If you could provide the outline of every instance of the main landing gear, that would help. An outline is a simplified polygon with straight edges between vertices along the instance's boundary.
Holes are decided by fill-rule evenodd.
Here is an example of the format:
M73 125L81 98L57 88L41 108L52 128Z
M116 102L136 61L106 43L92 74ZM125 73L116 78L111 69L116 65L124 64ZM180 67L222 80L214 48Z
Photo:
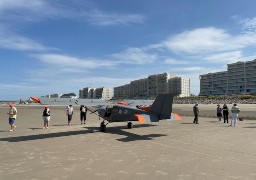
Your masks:
M106 130L106 126L108 123L105 124L105 121L102 121L100 124L100 130L101 132L105 132ZM134 128L133 127L133 126L132 122L128 122L127 124L127 128L130 129Z
M127 128L130 129L134 128L133 127L133 126L132 122L128 122L127 124Z
M100 125L100 130L101 132L105 132L106 130L106 125L109 123L105 124L105 121L102 121Z

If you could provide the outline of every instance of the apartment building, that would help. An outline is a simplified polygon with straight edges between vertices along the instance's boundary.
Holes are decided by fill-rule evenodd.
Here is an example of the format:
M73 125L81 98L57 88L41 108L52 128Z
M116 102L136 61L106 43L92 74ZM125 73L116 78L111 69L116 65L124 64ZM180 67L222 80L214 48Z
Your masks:
M200 75L200 95L206 95L204 96L213 95L218 95L239 94L249 94L256 93L256 58L255 60L242 62L238 62L230 64L227 64L227 71L222 72L210 73L204 75Z
M168 82L169 92L170 93L174 94L175 96L182 97L186 97L190 96L191 92L190 91L190 79L188 79L180 77L172 77L174 78L170 78Z
M145 78L143 79L135 80L130 82L129 86L130 94L129 92L129 97L134 98L145 98L147 95L147 79Z
M115 99L130 98L150 98L155 97L159 94L169 93L173 93L177 95L178 96L187 97L185 96L190 96L190 79L178 78L170 82L171 79L176 78L176 74L164 73L162 74L149 75L147 78L131 81L130 84L124 86L115 87L114 90L114 95ZM124 88L126 91L124 93ZM176 87L180 87L178 88L174 88Z
M130 84L126 84L126 85L115 87L114 88L114 98L117 99L126 99L130 98Z
M95 88L95 90L93 92L93 99L100 99L109 100L113 98L113 90L112 88L108 88L102 87L100 88Z
M89 88L87 97L88 99L92 99L93 98L93 94L96 88Z
M113 98L113 89L111 88L107 88L103 87L99 88L86 87L81 90L79 90L79 98L86 99L103 99L108 100Z
M92 98L92 96L90 92L94 90L95 89L90 87L86 87L81 90L79 90L79 98L85 99L90 98Z
M222 95L227 93L227 88L228 84L227 77L227 71L221 71L223 72L209 73L204 75L200 75L200 95L204 96L207 95Z
M147 80L148 82L148 87L147 96L150 97L154 97L159 94L169 93L169 87L168 82L170 78L173 78L177 75L168 73L164 73L162 74L157 74L148 76Z

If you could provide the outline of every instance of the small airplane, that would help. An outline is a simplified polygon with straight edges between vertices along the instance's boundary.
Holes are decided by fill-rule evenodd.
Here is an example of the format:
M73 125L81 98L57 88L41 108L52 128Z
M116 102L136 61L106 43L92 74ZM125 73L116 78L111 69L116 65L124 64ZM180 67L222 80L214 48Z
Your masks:
M108 123L115 122L123 122L127 121L127 125L128 129L132 129L133 125L131 121L137 121L140 123L144 123L157 122L160 120L166 119L167 121L176 120L181 120L182 118L178 115L172 112L173 94L159 94L151 106L149 106L145 109L139 108L135 106L128 106L127 104L123 103L117 103L114 105L101 106L101 105L96 107L96 110L94 110L89 107L86 108L91 112L99 116L99 121L101 117L103 120L100 124L100 131L105 132L106 130L106 126Z

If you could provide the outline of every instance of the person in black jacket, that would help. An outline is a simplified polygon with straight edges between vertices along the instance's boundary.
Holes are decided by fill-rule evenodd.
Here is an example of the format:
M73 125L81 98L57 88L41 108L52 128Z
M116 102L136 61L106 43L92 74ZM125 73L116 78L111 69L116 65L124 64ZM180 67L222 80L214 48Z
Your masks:
M193 123L198 124L199 124L198 121L199 110L198 107L198 103L196 103L193 108L193 112L195 117L194 116L194 120Z
M229 111L228 106L225 104L224 104L222 109L223 111L224 124L225 123L230 123L228 121Z
M86 124L85 121L86 121L87 107L83 105L81 105L80 108L80 117L81 123L82 125L84 120L84 124Z
M44 125L43 129L48 129L49 128L50 114L50 110L48 106L45 106L45 109L44 109L42 117L44 121Z

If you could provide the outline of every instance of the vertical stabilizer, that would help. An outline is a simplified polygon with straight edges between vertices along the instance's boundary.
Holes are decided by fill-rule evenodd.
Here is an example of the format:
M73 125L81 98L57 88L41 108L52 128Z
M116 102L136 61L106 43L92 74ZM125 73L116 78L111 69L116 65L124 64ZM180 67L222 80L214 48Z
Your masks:
M150 113L151 112L157 115L158 115L160 120L163 119L170 119L172 111L173 97L175 96L172 94L159 94L156 99L153 103Z

